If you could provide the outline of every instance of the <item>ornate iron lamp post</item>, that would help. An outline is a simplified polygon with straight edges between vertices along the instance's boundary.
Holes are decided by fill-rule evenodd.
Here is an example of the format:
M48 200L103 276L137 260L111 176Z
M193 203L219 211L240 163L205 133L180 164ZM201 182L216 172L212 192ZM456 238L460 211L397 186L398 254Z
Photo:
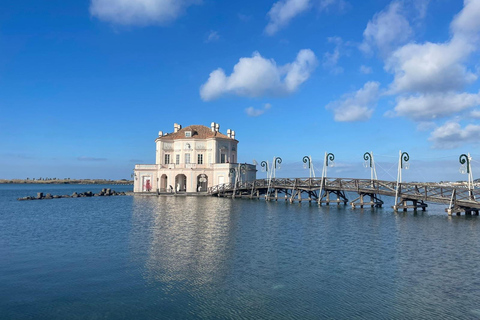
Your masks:
M310 178L315 177L315 174L313 165L311 156L304 156L302 160L303 160L305 170L306 170L308 165L309 172L309 176Z
M377 180L377 177L375 165L373 154L373 152L365 152L363 156L364 161L365 159L364 165L367 169L369 167L371 171L371 180L373 181L374 179Z
M459 158L459 161L461 165L460 170L461 173L463 174L467 173L468 177L468 184L469 196L470 200L476 200L474 199L473 190L473 176L471 168L471 157L469 153L467 154L461 154Z
M403 152L403 154L400 150L399 155L399 160L397 178L396 192L395 199L395 203L393 207L393 208L396 212L398 209L398 201L397 203L401 181L402 183L402 169L409 169L409 160L410 158L408 153L407 152Z

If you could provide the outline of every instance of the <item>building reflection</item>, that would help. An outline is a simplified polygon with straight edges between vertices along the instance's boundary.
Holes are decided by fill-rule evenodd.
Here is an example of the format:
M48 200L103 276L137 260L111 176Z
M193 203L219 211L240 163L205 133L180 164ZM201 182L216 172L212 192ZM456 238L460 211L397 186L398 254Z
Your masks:
M232 200L204 197L136 197L133 215L133 225L137 226L134 232L136 235L131 237L133 250L142 250L147 255L143 257L137 253L137 258L145 260L144 275L147 281L161 282L165 284L183 282L187 286L205 286L217 280L223 279L227 272L231 254L233 250L234 238L233 232L235 223L232 219ZM163 287L168 291L168 286Z

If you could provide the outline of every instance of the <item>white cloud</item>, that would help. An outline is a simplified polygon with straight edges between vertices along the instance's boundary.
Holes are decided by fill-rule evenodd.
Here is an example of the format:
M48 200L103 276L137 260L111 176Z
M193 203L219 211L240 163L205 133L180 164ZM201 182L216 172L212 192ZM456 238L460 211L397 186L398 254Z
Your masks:
M372 72L372 68L364 65L361 65L359 69L360 72L364 74L371 74Z
M271 35L275 34L278 30L285 26L289 23L291 19L303 12L309 9L311 2L310 0L281 0L275 3L274 3L268 14L270 20L268 24L265 29L266 34Z
M410 96L400 97L397 100L397 104L395 108L396 115L403 116L416 120L431 120L451 115L473 107L480 106L480 94L458 93L448 92L450 93L444 93L422 94Z
M346 2L342 0L280 0L274 3L268 14L269 22L264 30L267 35L273 35L281 29L288 25L292 19L315 6L318 6L320 11L327 10L331 7L336 5L341 9L345 8Z
M478 40L478 32L480 29L480 18L479 20L480 12L480 1L476 0L464 0L464 7L462 11L458 14L455 17L451 24L451 28L453 33L457 36L471 36Z
M334 114L334 120L341 122L364 121L369 119L373 112L379 97L379 88L380 84L377 82L367 82L363 87L354 93L347 94L337 101L329 103L325 108L329 110L333 110Z
M200 0L91 0L90 9L91 15L105 21L123 25L140 25L163 24L174 20L183 13L186 8L194 4L200 3Z
M208 35L206 40L204 41L207 43L218 41L220 37L217 31L215 31L211 30Z
M394 74L394 81L391 86L392 93L405 92L443 92L451 90L461 90L467 85L477 80L477 76L468 70L465 64L472 52L478 50L478 33L480 29L480 1L465 0L465 5L461 12L455 16L450 26L452 33L452 38L444 43L434 43L428 42L421 44L410 43L398 49L386 60L385 69Z
M462 89L466 85L476 80L477 76L467 70L463 63L473 50L473 47L463 39L455 38L450 42L443 44L432 43L428 42L423 44L408 44L394 52L391 57L387 59L385 69L394 74L394 80L391 86L392 92L438 92Z
M394 0L387 9L376 14L371 21L369 21L363 34L364 40L360 47L361 50L367 53L372 53L374 48L378 48L382 55L386 55L396 47L408 41L412 34L413 33L409 23L402 13L402 3Z
M343 72L343 68L338 66L338 61L340 57L340 49L342 45L343 41L340 37L329 37L328 41L335 44L335 48L334 48L333 52L326 52L324 55L322 66L327 69L329 69L332 74L339 74Z
M433 147L440 149L451 149L459 147L464 144L469 143L478 143L480 140L480 126L478 125L469 124L464 129L457 121L451 121L435 129L431 134L429 138L429 141L433 142Z
M242 96L253 97L289 94L295 92L301 84L307 80L317 65L317 60L314 53L309 49L304 49L299 51L295 61L284 66L277 66L273 59L264 59L258 52L254 52L252 57L248 57L240 58L238 63L234 66L233 71L230 76L226 75L223 69L220 68L215 70L211 73L207 82L201 86L200 91L201 98L205 101L213 100L227 93Z
M470 117L477 119L480 119L480 110L476 109L478 110L472 110L470 114Z
M257 117L263 114L272 107L270 103L266 103L262 109L254 109L256 108L249 106L251 107L246 108L245 111L249 117Z

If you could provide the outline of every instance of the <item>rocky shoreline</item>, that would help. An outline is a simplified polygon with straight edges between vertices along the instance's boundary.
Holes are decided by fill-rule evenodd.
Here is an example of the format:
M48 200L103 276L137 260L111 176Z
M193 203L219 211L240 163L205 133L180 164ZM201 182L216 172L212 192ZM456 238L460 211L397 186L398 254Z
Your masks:
M134 185L132 180L117 180L95 179L47 179L43 180L35 179L36 180L30 179L0 179L0 184L94 184L117 185Z
M74 192L72 195L53 195L48 192L45 196L43 192L38 192L36 197L30 196L20 198L16 199L20 201L29 200L43 200L48 199L71 198L91 197L108 196L122 196L127 194L124 192L117 192L109 188L104 188L98 193L93 193L92 191L88 191L81 193Z

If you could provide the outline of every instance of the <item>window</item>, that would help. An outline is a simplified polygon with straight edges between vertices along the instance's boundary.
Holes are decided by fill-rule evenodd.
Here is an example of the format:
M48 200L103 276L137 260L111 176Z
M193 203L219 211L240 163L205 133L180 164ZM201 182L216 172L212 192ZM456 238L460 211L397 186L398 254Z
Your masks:
M190 164L190 156L192 156L188 153L186 153L185 156L185 162L186 164Z
M180 154L176 154L176 163L177 165L180 164Z
M192 136L192 132L190 131L185 131L185 137L191 137Z
M165 154L165 164L169 164L170 162L170 154Z
M203 164L203 154L198 154L197 157L197 164Z
M226 154L222 153L221 156L220 163L226 163Z

